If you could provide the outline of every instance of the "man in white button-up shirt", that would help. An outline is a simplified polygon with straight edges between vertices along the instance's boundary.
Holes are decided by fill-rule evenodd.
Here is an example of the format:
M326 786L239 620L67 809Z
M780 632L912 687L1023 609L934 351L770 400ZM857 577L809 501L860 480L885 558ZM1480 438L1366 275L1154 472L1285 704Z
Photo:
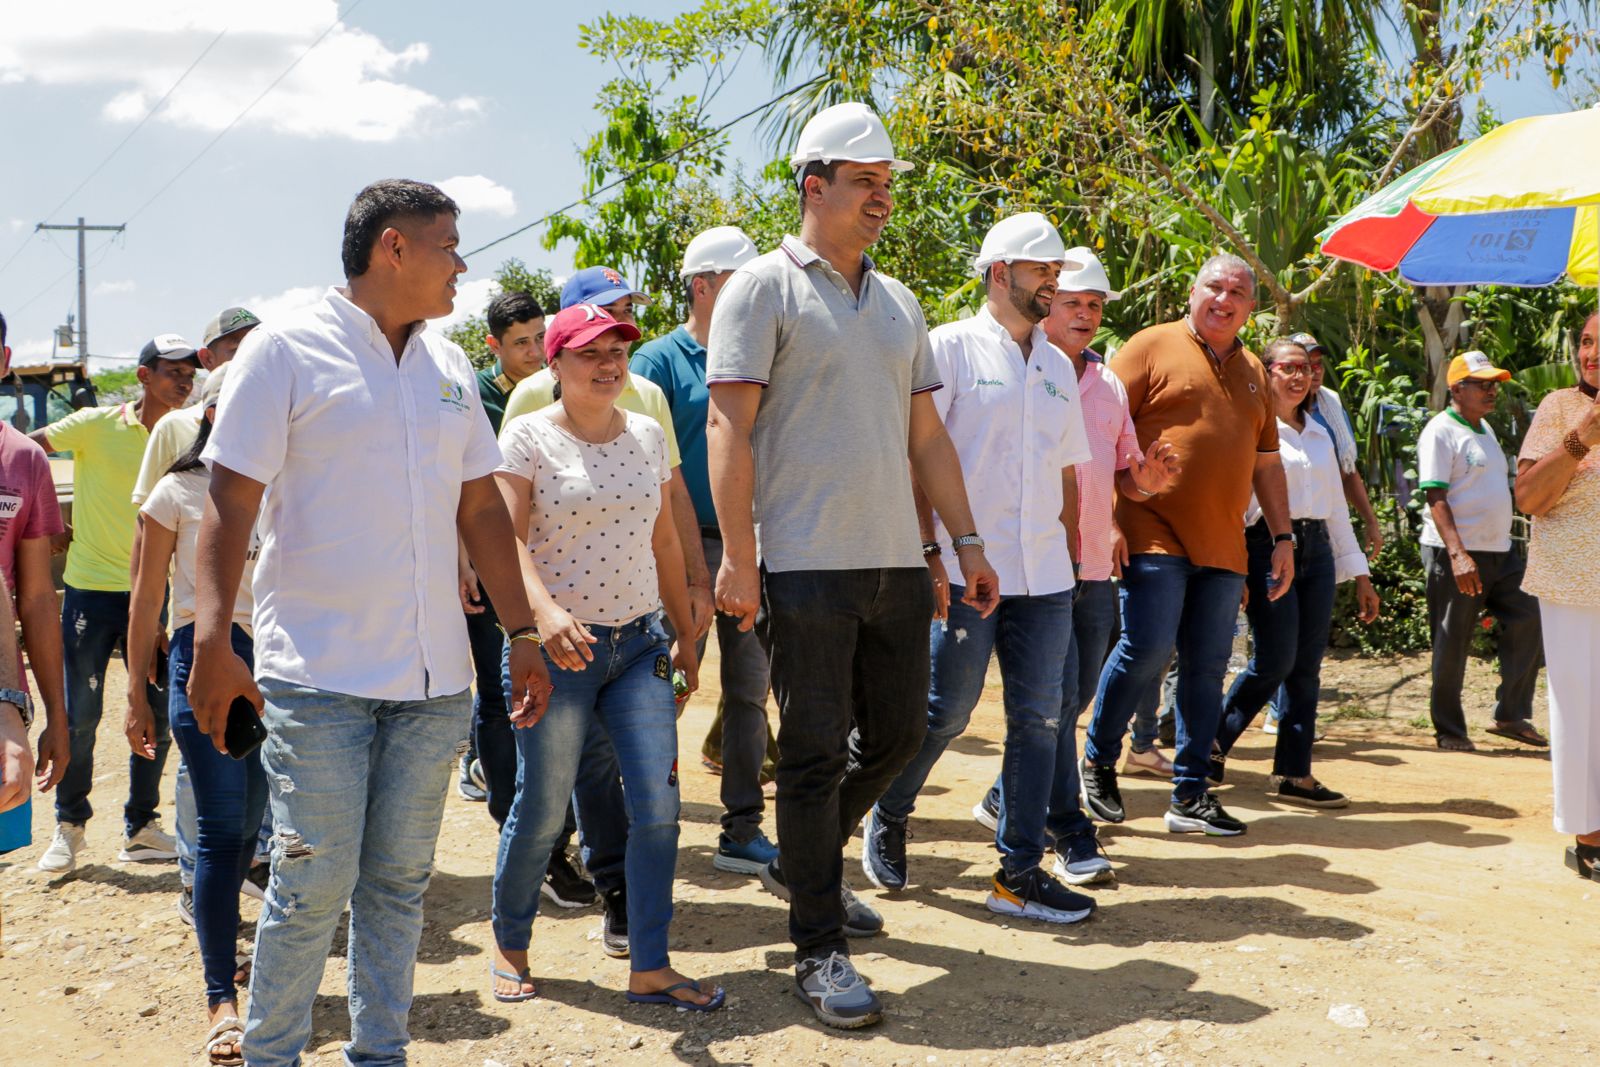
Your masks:
M986 904L992 911L1061 923L1079 922L1094 910L1093 899L1067 889L1040 866L1047 846L1046 813L1053 783L1063 776L1056 762L1064 670L1070 649L1078 504L1075 464L1091 459L1074 365L1048 339L1039 323L1049 313L1066 253L1060 235L1044 215L1027 213L999 221L986 238L975 266L986 279L987 302L975 316L939 327L929 334L943 389L932 396L969 480L973 520L986 534L987 553L999 576L1001 603L987 619L950 590L947 618L934 622L927 733L921 747L864 820L863 869L879 888L900 889L906 885L905 824L937 758L964 729L980 697L990 656L998 652L1007 724L1002 771L1002 814L996 843L1003 859ZM932 536L923 550L935 560L952 535L919 500L919 517ZM935 584L943 585L943 567L934 565Z
M348 283L308 310L267 322L252 332L236 358L205 455L214 472L200 538L195 659L189 690L198 723L222 750L230 705L241 696L255 706L268 730L263 750L275 830L270 883L258 935L245 1042L252 1067L298 1064L311 1030L311 1011L336 923L349 902L350 1062L403 1062L422 913L454 750L468 728L472 674L456 583L457 530L511 640L512 721L522 726L538 720L548 699L549 681L535 639L529 591L512 526L491 474L501 459L463 351L424 328L424 320L449 314L464 263L457 254L456 204L432 185L391 179L360 192L346 220L342 255ZM232 601L258 510L263 541L254 579L255 675L229 646Z

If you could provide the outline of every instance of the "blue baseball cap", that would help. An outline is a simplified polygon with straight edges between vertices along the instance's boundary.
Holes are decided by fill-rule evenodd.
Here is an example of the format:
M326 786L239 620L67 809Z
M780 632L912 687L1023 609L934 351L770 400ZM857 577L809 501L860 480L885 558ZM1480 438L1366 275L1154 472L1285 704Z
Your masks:
M637 303L652 304L651 299L633 287L629 281L612 267L598 266L579 270L570 277L562 289L560 308L564 309L580 303L589 303L602 306L610 304L625 296L632 296Z

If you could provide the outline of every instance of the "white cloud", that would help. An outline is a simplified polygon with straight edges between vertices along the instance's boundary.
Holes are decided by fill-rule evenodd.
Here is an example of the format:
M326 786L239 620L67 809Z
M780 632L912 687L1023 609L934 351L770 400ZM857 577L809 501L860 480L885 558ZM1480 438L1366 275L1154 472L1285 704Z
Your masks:
M95 285L92 291L93 295L99 296L127 294L135 292L137 288L136 281L129 279L124 280L99 282Z
M312 285L292 287L276 294L253 296L238 302L255 313L263 322L268 323L283 315L318 303L327 291L327 286ZM464 280L459 283L453 311L449 316L429 321L426 328L441 334L476 315L482 314L495 287L493 278Z
M258 295L239 302L264 322L268 322L287 313L310 306L318 302L326 292L326 286L311 285L290 288L274 295Z
M517 209L514 195L511 190L482 175L464 175L444 179L436 184L457 203L463 213L479 213L507 217L515 215Z
M470 318L483 312L496 287L493 277L459 281L453 311L449 316L429 321L427 329L443 334Z
M0 43L0 84L30 81L49 86L89 86L107 92L102 114L115 123L131 123L139 120L220 32L227 31L157 114L156 121L206 131L220 131L300 55L304 59L246 118L244 123L295 136L384 142L480 114L481 102L467 97L446 101L404 80L430 57L425 42L394 48L370 33L341 23L308 53L307 48L337 18L337 0L155 0L62 0L46 5L12 5Z

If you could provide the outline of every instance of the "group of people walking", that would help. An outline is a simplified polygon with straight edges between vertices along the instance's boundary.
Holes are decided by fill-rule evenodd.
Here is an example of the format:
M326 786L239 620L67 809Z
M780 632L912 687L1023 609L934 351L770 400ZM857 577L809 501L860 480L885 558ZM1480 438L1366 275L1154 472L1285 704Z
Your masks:
M200 349L158 336L141 357L142 400L54 423L39 444L76 452L79 493L58 664L33 615L38 548L6 561L50 719L59 829L40 866L69 872L82 849L104 661L119 638L128 654L131 766L124 859L193 857L185 903L201 946L212 1063L299 1064L334 928L349 907L350 1063L402 1060L423 905L448 786L456 767L500 827L492 894L489 989L503 1003L537 998L539 906L603 903L602 950L628 962L627 1000L708 1013L725 1005L726 991L674 969L669 949L679 825L678 715L697 686L708 632L717 629L723 697L719 869L756 876L789 906L795 992L825 1024L853 1029L881 1019L882 1004L851 960L850 939L880 933L885 920L845 879L845 843L860 827L862 876L883 892L909 886L908 823L936 762L969 722L994 658L1002 681L1005 747L993 788L973 801L999 853L985 906L999 914L1073 924L1096 910L1084 887L1116 878L1094 825L1132 818L1118 785L1124 739L1172 673L1176 752L1169 762L1140 728L1120 772L1171 776L1168 831L1232 837L1249 829L1217 800L1235 744L1269 703L1278 710L1270 799L1319 809L1349 802L1312 772L1319 683L1337 583L1352 581L1363 622L1381 611L1368 566L1383 538L1357 472L1355 439L1309 334L1273 339L1257 359L1239 339L1256 302L1250 265L1221 254L1199 268L1183 318L1139 331L1109 361L1092 347L1113 289L1106 266L1033 211L1000 219L973 261L985 302L973 316L929 330L915 294L877 269L868 252L890 220L901 161L872 110L844 103L808 122L792 155L800 230L763 255L737 227L715 227L689 243L682 266L688 321L636 350L638 292L611 266L574 273L551 315L526 293L500 294L486 313L496 365L476 376L460 349L423 325L451 311L461 261L454 203L433 185L388 179L360 191L344 223L344 285L310 308L262 323L241 308L218 315ZM1537 517L1527 578L1508 542L1511 482L1484 418L1502 371L1472 352L1450 368L1452 407L1429 425L1419 449L1435 649L1435 719L1441 748L1470 748L1460 708L1461 631L1486 602L1501 621L1503 684L1492 733L1542 745L1529 720L1542 612L1556 756L1557 828L1579 836L1567 860L1587 876L1600 856L1600 733L1591 728L1598 610L1580 571L1596 537L1596 321L1579 346L1580 386L1546 399L1520 454L1517 504ZM154 815L169 734L183 754L175 841ZM778 703L775 844L763 830L768 689ZM25 545L61 532L52 494L12 519ZM252 957L236 954L240 890L264 896ZM1223 692L1240 605L1250 624L1252 659ZM243 705L265 727L260 749L237 759ZM199 365L210 369L199 404L184 407ZM22 700L0 668L0 702ZM566 853L575 832L586 877Z

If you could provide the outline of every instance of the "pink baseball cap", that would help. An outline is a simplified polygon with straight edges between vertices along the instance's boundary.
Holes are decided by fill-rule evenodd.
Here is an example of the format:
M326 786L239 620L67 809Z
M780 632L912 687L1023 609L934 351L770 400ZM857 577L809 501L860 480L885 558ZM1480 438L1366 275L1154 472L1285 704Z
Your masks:
M639 340L641 332L631 324L619 321L603 308L591 303L578 303L559 311L548 324L545 339L547 361L564 349L582 347L610 330L619 330L628 342Z

